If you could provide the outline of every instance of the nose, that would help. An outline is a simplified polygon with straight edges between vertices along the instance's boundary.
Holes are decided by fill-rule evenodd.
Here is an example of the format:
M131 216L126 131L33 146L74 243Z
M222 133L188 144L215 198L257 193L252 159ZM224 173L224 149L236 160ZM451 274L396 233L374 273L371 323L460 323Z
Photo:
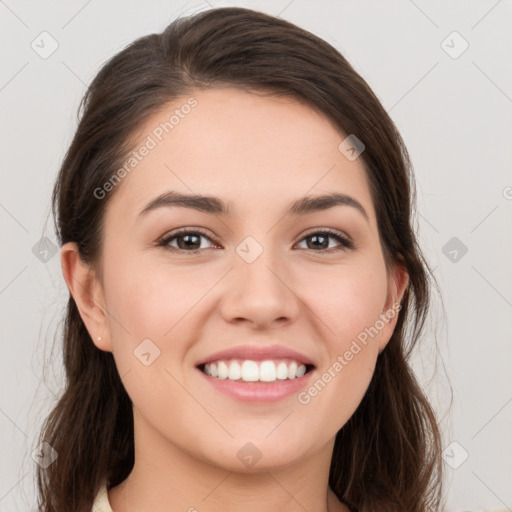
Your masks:
M284 270L284 266L276 257L272 257L270 251L266 250L254 261L249 263L235 254L234 266L227 278L221 306L221 314L228 323L246 323L255 329L266 329L283 325L293 322L298 317L300 310L300 300L294 289L290 271Z

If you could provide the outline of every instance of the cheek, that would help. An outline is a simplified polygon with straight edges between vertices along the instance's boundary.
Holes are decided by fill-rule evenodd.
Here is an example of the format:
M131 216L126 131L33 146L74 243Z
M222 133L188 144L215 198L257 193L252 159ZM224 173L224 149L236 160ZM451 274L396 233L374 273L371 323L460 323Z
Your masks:
M305 393L303 403L311 403L321 411L320 416L330 418L333 430L344 424L356 409L364 395L371 380L378 355L378 342L382 325L379 319L385 305L387 293L387 278L383 261L376 259L367 264L341 267L336 271L331 268L329 272L320 273L309 281L307 297L308 305L315 314L310 318L319 318L317 325L323 334L323 348L326 353L317 383ZM329 411L334 406L337 414L329 415Z
M160 340L171 335L173 329L179 329L178 324L182 319L192 313L194 307L215 283L216 276L207 271L194 270L192 266L185 266L181 269L178 265L168 266L160 262L148 264L147 260L136 259L132 260L118 261L110 266L111 268L105 287L108 291L107 304L121 325L136 339L148 337ZM116 322L111 321L112 327L116 330Z
M387 291L387 281L384 263L377 259L365 265L350 265L326 269L308 277L307 283L303 284L306 294L308 305L321 321L326 340L329 340L330 350L343 350L348 342L366 329L374 325L382 312L386 301Z
M163 413L162 408L171 411L174 407L184 411L190 409L190 399L173 377L182 382L182 375L176 371L173 363L184 358L188 348L188 342L183 330L194 306L211 284L202 286L197 273L159 268L127 259L115 261L113 256L105 282L105 293L109 314L109 327L113 345L112 349L115 361L124 386L135 407L140 410L143 418L152 418L157 424L160 417L165 418L165 424L172 424L170 413ZM200 415L197 409L180 415L183 421L193 421L193 414ZM175 435L179 435L179 429L176 425Z

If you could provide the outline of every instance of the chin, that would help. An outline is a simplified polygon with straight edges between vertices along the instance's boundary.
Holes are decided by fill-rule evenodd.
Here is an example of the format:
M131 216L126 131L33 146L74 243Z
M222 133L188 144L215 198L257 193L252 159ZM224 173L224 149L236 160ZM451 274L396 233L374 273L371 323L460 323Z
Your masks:
M229 471L240 473L257 473L265 471L272 471L285 469L298 463L301 459L306 457L303 441L300 446L284 442L284 437L278 437L274 440L264 439L263 435L260 440L244 436L241 440L232 440L226 445L222 447L212 455L210 449L205 455L209 463L213 465Z

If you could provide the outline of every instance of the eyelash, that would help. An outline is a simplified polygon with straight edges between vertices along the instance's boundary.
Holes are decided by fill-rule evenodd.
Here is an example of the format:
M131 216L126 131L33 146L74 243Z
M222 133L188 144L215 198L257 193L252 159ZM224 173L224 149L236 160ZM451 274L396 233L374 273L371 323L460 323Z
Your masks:
M186 250L173 247L168 245L170 241L181 236L188 235L200 235L215 243L205 232L200 229L188 229L183 229L162 238L158 242L158 247L162 247L166 250L173 252L179 252L183 253L198 254L205 249ZM314 235L329 235L329 237L336 239L342 246L334 249L324 249L314 252L322 254L329 253L335 253L354 249L354 245L351 241L344 237L336 230L327 228L309 233L300 240L300 242Z

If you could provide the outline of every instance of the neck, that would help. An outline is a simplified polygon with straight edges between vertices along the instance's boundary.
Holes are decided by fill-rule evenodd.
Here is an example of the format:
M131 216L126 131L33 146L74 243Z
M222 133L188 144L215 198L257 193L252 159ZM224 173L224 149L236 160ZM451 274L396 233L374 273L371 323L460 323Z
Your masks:
M194 457L152 430L138 428L135 421L135 462L132 472L122 483L109 491L108 498L114 512L162 512L172 510L180 510L190 512L233 512L241 510L245 512L271 512L315 510L321 512L349 512L347 508L340 503L328 485L329 470L334 440L308 458L289 464L285 468L263 467L258 471L237 472Z

